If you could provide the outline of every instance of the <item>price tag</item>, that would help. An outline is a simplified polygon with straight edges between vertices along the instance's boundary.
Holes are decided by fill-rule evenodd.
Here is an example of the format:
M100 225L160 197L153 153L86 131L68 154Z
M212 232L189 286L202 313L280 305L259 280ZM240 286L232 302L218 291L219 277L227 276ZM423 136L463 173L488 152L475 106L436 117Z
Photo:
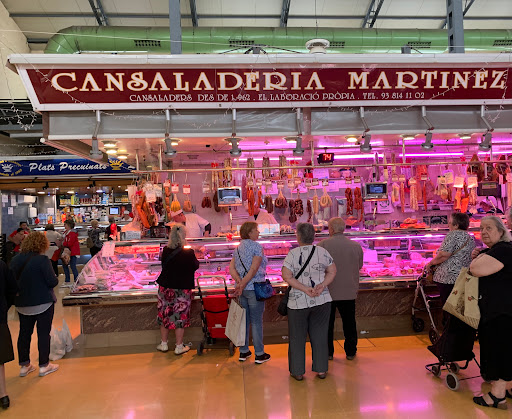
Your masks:
M305 186L307 187L311 187L312 185L312 179L310 178L306 178L305 181Z
M287 182L287 184L288 188L293 189L294 189L294 181L291 179L290 178Z
M8 215L13 215L14 213L14 208L12 207L8 207Z
M203 182L202 185L202 192L205 194L210 193L211 189L210 188L210 184L207 182Z
M171 188L171 192L174 193L178 193L179 191L179 184L177 183L172 183Z
M399 175L399 181L401 182L405 182L406 180L406 179L405 175Z
M262 185L262 179L256 179L256 185L257 187L261 187Z
M278 180L277 183L278 188L283 188L285 183L284 180Z
M313 178L312 181L312 186L318 186L319 184L319 179L317 178Z
M270 180L266 180L265 183L265 185L267 188L272 186L272 181Z
M429 179L428 174L423 174L420 176L420 180L423 181L428 181Z
M190 194L191 192L191 188L189 184L184 184L183 187L183 193L186 194Z
M354 176L353 181L354 179L354 183L361 183L361 177L359 176Z
M397 182L398 180L398 176L395 174L393 174L391 178L392 182Z
M328 179L322 179L322 186L324 186L324 187L329 185L329 183Z
M350 178L346 178L345 181L346 184L349 185L347 184L352 184L352 179Z
M164 187L170 187L171 183L170 180L165 180L164 183Z
M254 182L253 178L248 178L247 181L247 187L252 187L254 186Z
M301 184L302 182L302 178L300 177L296 177L295 176L294 181L295 186L297 186Z

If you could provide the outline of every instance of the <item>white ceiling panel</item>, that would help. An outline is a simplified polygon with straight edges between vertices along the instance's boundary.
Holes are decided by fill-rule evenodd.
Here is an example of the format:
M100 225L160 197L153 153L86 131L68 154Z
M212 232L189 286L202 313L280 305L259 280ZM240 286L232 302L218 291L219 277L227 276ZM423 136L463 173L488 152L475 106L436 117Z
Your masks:
M512 1L508 0L478 0L473 3L466 16L471 17L502 16L512 17ZM512 28L512 24L509 20L508 28Z
M362 19L322 19L318 21L318 27L339 28L360 28L362 23ZM290 18L288 21L288 27L316 27L316 23L314 19Z
M411 20L402 19L398 20L377 20L373 28L384 29L439 29L439 28L443 21L441 20L425 20L417 19Z
M200 16L199 23L199 27L279 27L279 19L262 19L260 18L256 19L252 18L244 19L217 19L201 18Z
M50 12L71 13L75 13L90 12L91 10L88 0L19 0L1 0L6 9L11 13L19 13L23 12L28 13L46 13Z
M382 8L380 12L380 16L442 16L446 15L446 0L428 0L424 1L412 0L385 0Z
M279 15L280 17L282 1L270 0L252 0L248 1L218 0L196 0L196 10L200 17L201 14L212 15L246 15L250 16L255 15ZM233 23L228 26L238 26ZM295 2L292 0L292 4Z

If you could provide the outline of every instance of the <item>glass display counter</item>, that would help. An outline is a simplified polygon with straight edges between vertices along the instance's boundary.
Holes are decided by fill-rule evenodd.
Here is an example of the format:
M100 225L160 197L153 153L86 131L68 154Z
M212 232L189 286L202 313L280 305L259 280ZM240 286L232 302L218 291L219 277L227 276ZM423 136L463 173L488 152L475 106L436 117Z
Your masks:
M363 232L346 232L347 236L360 243L364 251L364 266L361 271L361 289L410 287L421 273L424 266L433 256L448 231L413 230L397 231ZM104 256L101 251L84 266L67 300L77 297L111 295L155 295L157 288L156 281L161 270L160 256L163 248L167 243L162 240L155 239L115 243L113 256ZM229 264L234 251L241 240L235 238L229 242L225 237L190 240L189 244L194 250L201 266L196 273L196 285L207 292L223 292L225 280L229 288L233 288L234 283L229 274ZM267 276L275 287L285 286L280 276L282 263L289 250L298 246L295 236L290 234L260 238L260 242L268 259ZM315 244L329 236L320 232L316 237Z

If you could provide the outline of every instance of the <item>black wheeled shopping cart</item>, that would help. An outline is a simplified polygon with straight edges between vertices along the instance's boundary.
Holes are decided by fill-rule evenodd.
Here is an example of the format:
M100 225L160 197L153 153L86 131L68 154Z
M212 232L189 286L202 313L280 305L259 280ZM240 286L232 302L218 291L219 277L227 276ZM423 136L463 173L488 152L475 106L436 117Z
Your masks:
M426 292L425 287L427 283L426 279L428 274L427 270L425 268L421 275L417 278L417 282L412 308L412 327L415 332L422 332L425 327L425 323L423 319L415 315L419 312L426 312L430 320L429 340L434 344L439 338L440 334L433 317L432 312L433 309L440 309L440 295L437 291L433 292ZM419 306L418 303L420 297L423 301L423 306Z
M201 313L202 327L204 337L197 347L197 354L201 356L205 348L212 349L223 349L228 348L230 356L233 356L235 352L235 345L225 336L225 331L229 309L230 299L225 276L221 275L204 275L197 278L197 283L198 293L201 303L202 309ZM224 286L224 294L205 295L201 287L201 282L210 280L213 278L217 279L222 278ZM222 343L217 343L217 339L221 339Z
M454 391L458 389L461 381L478 377L481 375L461 378L457 375L460 370L464 370L468 368L470 361L474 360L477 366L481 368L473 352L473 348L476 335L476 330L471 327L454 316L450 315L447 321L442 334L436 342L427 348L438 358L438 362L426 365L425 368L435 376L440 377L443 370L449 371L445 378L446 386ZM458 362L465 362L463 366L459 366Z

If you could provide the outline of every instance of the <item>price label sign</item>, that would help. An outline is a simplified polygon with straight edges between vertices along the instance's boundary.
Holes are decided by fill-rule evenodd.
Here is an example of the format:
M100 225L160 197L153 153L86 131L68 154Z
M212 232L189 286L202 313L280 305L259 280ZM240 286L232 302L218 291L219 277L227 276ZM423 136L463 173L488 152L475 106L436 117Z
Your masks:
M294 181L295 186L297 186L301 184L302 182L302 178L300 177L296 177L295 176Z
M285 184L284 180L278 180L277 183L278 188L283 188L284 186L284 182Z
M272 186L272 181L270 180L266 180L265 183L265 185L267 188Z
M361 177L359 176L354 176L354 183L361 183Z
M420 180L423 181L428 181L429 179L429 178L428 174L423 174L420 176Z
M288 188L293 189L295 185L294 186L294 181L291 179L290 178L287 182Z
M327 185L328 187L329 183L328 179L323 179L322 182L322 186L326 187Z
M350 178L345 178L345 183L348 184L352 184L352 179Z
M183 193L186 194L190 194L191 192L191 188L189 184L184 184L183 187Z
M207 182L203 182L202 187L202 192L206 194L206 193L210 193L211 189L210 188L210 184Z
M319 184L319 179L317 178L313 178L312 181L312 186L318 186Z
M399 181L401 182L405 182L406 180L406 179L405 175L399 175Z
M253 178L248 178L247 181L247 187L252 187L254 186L254 182Z
M178 193L179 191L179 184L177 183L172 183L171 188L171 192L174 193Z
M393 182L397 182L398 180L398 176L395 174L393 174L391 179Z
M170 180L165 180L164 183L164 187L170 187L171 183Z
M257 187L261 187L262 185L262 179L256 179L256 185Z
M305 181L305 186L307 187L311 187L312 183L312 179L310 178L306 178Z

